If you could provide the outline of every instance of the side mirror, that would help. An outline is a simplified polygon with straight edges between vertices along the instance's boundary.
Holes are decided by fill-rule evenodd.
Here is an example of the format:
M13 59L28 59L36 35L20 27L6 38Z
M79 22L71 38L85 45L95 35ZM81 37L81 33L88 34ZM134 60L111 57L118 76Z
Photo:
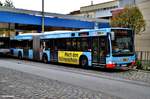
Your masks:
M111 40L115 40L115 33L113 32L111 32Z

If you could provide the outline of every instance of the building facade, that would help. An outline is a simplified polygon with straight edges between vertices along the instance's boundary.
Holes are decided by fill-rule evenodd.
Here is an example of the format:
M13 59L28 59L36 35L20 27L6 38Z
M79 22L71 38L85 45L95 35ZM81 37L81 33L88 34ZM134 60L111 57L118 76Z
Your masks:
M74 15L86 17L99 18L109 19L114 15L120 11L126 6L128 5L131 6L129 5L134 5L138 6L143 15L146 22L146 30L142 33L140 35L136 35L135 38L135 50L138 51L150 51L150 10L149 12L150 8L150 0L113 0L113 1L102 3L94 5L91 5L83 7L80 8L80 12L79 14L79 10L77 14L74 14Z
M99 18L106 18L106 19L110 17L111 15L112 17L111 11L112 9L120 7L119 6L119 1L111 1L109 2L102 3L94 5L93 5L82 7L80 9L81 14L85 15L84 16L84 17Z
M136 38L135 42L136 50L139 51L150 51L150 10L149 12L150 8L150 5L149 7L150 3L150 0L136 0L136 4L139 8L143 15L146 22L146 30L142 33L140 35L136 35L135 40Z
M90 6L85 6L80 8L80 13L78 10L78 13L70 13L73 15L80 16L88 18L96 18L109 19L113 16L112 15L111 11L114 9L118 8L122 8L126 6L127 5L131 5L135 4L135 0L115 0L107 2L106 2L93 5L94 4L88 5ZM77 12L76 10L75 12Z

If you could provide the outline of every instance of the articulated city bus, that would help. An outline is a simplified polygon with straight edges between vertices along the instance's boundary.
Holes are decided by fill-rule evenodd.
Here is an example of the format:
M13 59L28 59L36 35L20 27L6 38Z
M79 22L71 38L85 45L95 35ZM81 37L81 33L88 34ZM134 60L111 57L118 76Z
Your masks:
M54 31L41 33L31 34L21 34L17 36L12 39L11 40L12 46L13 44L15 45L11 47L11 52L13 56L17 56L19 58L25 58L29 59L40 60L46 63L53 62L55 62L69 64L79 65L85 68L92 67L92 66L99 67L114 69L117 69L133 67L135 63L134 43L132 30L127 28L103 28L101 29L82 30L78 31Z

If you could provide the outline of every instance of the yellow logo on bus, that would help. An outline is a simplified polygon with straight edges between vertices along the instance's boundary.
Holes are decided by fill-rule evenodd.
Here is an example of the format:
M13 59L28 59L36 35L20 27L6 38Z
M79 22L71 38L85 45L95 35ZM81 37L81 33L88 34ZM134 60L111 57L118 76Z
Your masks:
M75 64L79 64L79 60L80 56L84 53L82 52L78 52L64 51L58 51L58 62L62 63Z

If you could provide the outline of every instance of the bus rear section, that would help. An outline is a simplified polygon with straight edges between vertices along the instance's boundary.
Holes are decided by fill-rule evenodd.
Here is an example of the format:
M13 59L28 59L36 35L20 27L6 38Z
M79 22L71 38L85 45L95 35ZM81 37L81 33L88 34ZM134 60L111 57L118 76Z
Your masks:
M27 33L25 34L20 34L12 38L11 37L11 41L10 46L11 46L10 51L11 55L20 59L25 59L36 60L40 60L40 56L39 54L40 44L39 33Z
M10 38L8 37L0 37L0 55L5 55L9 54L10 50L9 51L10 45Z

